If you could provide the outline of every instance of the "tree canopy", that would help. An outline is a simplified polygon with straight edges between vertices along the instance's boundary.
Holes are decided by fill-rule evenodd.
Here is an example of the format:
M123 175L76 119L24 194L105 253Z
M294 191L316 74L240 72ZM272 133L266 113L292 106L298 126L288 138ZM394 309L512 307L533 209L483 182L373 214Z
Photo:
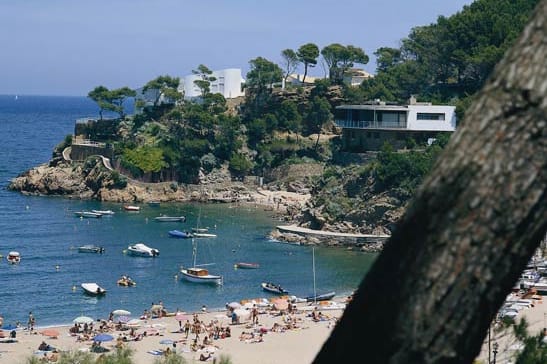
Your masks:
M361 48L352 46L353 45L344 46L338 43L334 43L325 47L320 51L328 67L329 75L329 79L335 84L341 84L344 76L350 68L354 66L355 63L364 64L368 63L369 58Z
M310 67L314 67L317 63L317 59L320 53L317 45L313 43L308 43L301 46L297 51L297 56L300 62L304 64L304 73L302 83L304 83L307 75L308 70Z
M157 107L162 99L166 98L167 99L175 101L179 100L183 96L177 91L180 81L179 77L172 77L168 75L162 75L150 81L144 86L143 91L152 90L156 90L156 96L154 102L154 106Z

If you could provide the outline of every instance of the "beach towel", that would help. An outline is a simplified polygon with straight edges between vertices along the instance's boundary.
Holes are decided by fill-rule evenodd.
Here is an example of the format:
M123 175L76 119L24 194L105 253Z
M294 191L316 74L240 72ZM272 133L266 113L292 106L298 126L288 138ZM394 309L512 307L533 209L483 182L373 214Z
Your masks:
M151 351L147 351L147 353L154 355L163 355L163 351L159 350L149 350Z

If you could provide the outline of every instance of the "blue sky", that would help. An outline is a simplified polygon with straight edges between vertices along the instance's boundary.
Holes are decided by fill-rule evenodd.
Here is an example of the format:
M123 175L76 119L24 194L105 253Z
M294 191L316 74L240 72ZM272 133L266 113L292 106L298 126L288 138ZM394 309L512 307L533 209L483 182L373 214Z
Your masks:
M398 47L401 39L407 36L412 27L434 23L439 15L451 16L473 0L367 0L304 0L101 0L0 0L0 94L73 95L84 95L98 84L112 88L127 86L136 88L159 75L185 76L202 63L213 69L236 67L248 72L248 61L259 56L279 63L282 49L295 48L312 41L321 48L331 43L351 44L363 48L372 61L363 68L370 72L375 72L373 52L381 46ZM322 75L323 71L318 65L311 74Z

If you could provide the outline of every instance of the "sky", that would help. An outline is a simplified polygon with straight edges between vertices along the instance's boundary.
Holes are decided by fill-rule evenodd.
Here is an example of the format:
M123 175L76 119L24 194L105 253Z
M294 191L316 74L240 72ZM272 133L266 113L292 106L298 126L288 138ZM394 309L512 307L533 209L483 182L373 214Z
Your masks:
M288 48L296 49L301 45L311 42L322 48L332 42L361 47L372 60L362 68L375 73L374 51L380 47L399 47L401 39L405 38L413 27L434 23L439 15L451 16L473 1L470 0L243 0L0 0L0 94L16 95L85 95L96 86L103 85L109 88L127 87L138 88L157 76L166 74L179 77L187 75L201 63L212 69L242 68L244 77L249 68L249 60L262 56L277 64L281 62L281 50ZM324 70L318 65L310 74L322 77Z

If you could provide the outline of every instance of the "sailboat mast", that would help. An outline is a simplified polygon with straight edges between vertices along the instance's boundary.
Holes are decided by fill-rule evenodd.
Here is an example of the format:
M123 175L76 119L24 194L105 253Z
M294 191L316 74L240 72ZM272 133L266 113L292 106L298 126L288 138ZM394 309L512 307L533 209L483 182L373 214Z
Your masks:
M314 303L318 302L317 301L316 286L315 265L315 258L314 247L312 247L312 259L313 277L313 287L314 299Z
M193 255L193 267L196 267L196 260L197 248L194 238L192 238Z

